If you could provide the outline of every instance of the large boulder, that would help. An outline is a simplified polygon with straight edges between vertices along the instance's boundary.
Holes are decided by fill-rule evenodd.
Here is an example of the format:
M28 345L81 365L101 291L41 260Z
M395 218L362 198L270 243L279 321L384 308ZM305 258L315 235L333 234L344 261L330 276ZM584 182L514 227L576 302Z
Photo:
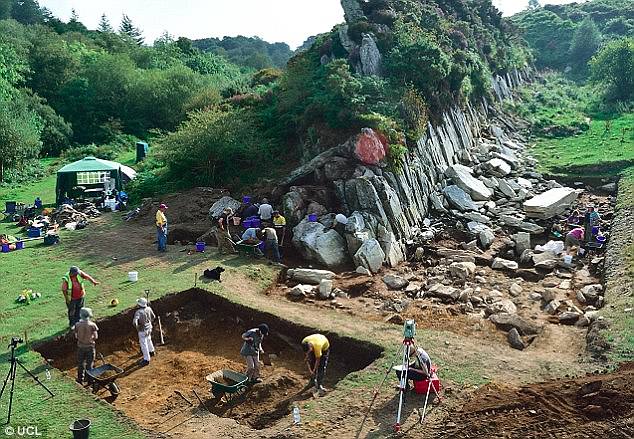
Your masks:
M326 229L323 224L316 222L303 221L293 229L293 244L300 252L305 259L314 261L329 268L341 267L349 262L346 240L338 233L333 229Z
M510 165L505 161L499 158L494 158L484 163L484 167L492 174L497 177L504 177L510 174L512 169Z
M287 274L288 279L296 282L312 284L319 285L323 279L332 280L336 276L334 272L326 270L313 269L299 268L294 269L288 269Z
M376 43L375 37L371 34L363 34L361 45L359 51L360 64L357 72L364 76L369 76L373 75L378 76L381 74L381 63L382 57Z
M475 274L476 268L476 264L472 262L453 262L449 267L449 274L454 278L459 279L465 281L473 278Z
M515 251L516 255L521 256L526 249L531 249L531 237L530 233L524 232L519 232L517 233L511 236L511 237L515 243Z
M354 255L353 258L355 265L366 268L373 273L379 272L385 258L385 254L380 244L377 240L372 238L365 241Z
M478 207L473 201L470 195L458 186L456 185L451 185L443 188L443 193L451 205L461 211L477 211Z
M539 334L542 330L541 326L539 326L522 318L516 314L499 313L489 316L489 320L499 328L505 331L509 331L513 328L516 328L519 334L526 336Z
M480 201L488 201L493 195L493 191L487 187L484 183L473 176L471 168L457 164L447 168L445 175L449 178L451 178L455 185L456 185L470 195L473 200Z
M400 276L395 275L391 274L387 274L382 279L383 281L389 289L396 290L401 290L409 285L409 281Z
M524 210L529 217L547 219L563 212L572 202L576 200L578 193L573 189L565 187L559 187L551 189L528 200L523 204Z
M284 195L282 202L282 206L284 215L287 220L290 224L297 224L302 221L306 214L306 207L304 202L299 192L291 191Z
M227 196L223 196L211 206L208 214L211 220L217 219L221 216L225 208L231 208L234 212L241 207L241 203L231 197Z
M504 260L506 259L500 258L498 257L493 260L492 264L492 268L494 269L505 270L514 271L518 269L518 263L514 261Z
M363 128L361 134L358 138L354 149L354 153L358 160L369 165L377 165L384 159L387 154L387 144L385 139L376 132L370 128Z

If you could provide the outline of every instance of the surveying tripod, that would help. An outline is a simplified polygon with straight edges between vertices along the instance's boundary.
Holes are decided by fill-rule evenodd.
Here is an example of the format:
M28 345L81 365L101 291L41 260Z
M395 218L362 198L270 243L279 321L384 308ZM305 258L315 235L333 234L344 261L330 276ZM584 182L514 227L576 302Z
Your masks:
M39 378L26 368L19 359L16 358L15 354L15 350L18 344L23 342L19 337L12 337L11 342L8 348L10 348L10 360L11 365L8 373L0 390L0 400L9 381L11 381L10 390L7 421L5 425L9 425L12 412L12 408L17 367L20 366L32 379L49 393L52 398L54 395L39 379Z
M386 381L399 358L401 359L401 373L399 383L399 401L396 422L393 426L395 432L401 431L401 418L404 395L407 388L411 357L410 351L412 347L416 351L417 347L415 342L416 330L416 325L414 320L407 320L404 325L403 332L403 341L392 362L389 366L381 383L376 390L357 433L356 439L360 437L361 432L373 405L381 389ZM435 396L441 401L442 399L433 385L431 381L432 375L432 371L428 370L428 384L423 411L421 416L420 423L424 421L430 389L434 392Z

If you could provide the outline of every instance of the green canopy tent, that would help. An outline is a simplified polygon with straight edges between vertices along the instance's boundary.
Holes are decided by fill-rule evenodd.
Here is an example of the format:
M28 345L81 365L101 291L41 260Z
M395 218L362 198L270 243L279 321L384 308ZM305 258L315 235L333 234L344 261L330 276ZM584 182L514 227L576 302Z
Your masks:
M89 197L91 193L98 193L104 188L104 184L108 178L114 180L114 186L117 190L121 190L123 183L122 178L121 165L117 163L99 159L92 157L85 157L85 158L65 166L57 172L56 200L58 205L62 204L65 198Z

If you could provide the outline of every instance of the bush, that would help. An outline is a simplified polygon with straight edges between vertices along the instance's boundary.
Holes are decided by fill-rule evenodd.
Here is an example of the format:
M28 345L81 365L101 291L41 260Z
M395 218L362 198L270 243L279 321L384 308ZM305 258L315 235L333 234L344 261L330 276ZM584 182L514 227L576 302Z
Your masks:
M159 141L157 156L160 161L166 164L168 177L175 181L181 181L187 179L188 186L199 185L221 187L237 187L254 182L272 172L276 162L275 157L276 150L274 145L260 134L258 121L250 110L236 109L225 111L218 108L212 108L205 111L193 113L188 121L183 123L177 131L169 134Z
M606 101L621 101L626 102L634 99L634 38L625 38L610 43L603 48L590 62L591 78L594 82L605 86L606 90L605 97Z

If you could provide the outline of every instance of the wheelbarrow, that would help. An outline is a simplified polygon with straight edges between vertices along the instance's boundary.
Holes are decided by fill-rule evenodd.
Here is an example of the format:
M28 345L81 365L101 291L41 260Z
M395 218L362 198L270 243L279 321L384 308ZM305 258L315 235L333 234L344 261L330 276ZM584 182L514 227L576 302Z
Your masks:
M97 393L101 387L108 389L111 395L116 398L119 394L120 390L115 381L118 377L124 373L124 369L118 367L111 364L106 364L92 369L86 370L88 381L91 384L93 389L93 393Z
M215 398L220 399L225 398L225 402L230 402L235 397L242 395L247 391L249 378L245 375L228 369L224 369L212 373L206 376L206 380L211 384L211 393Z
M259 258L263 257L264 255L263 251L261 247L263 243L261 242L258 244L248 244L242 241L238 241L235 245L236 250L240 256L246 257Z

